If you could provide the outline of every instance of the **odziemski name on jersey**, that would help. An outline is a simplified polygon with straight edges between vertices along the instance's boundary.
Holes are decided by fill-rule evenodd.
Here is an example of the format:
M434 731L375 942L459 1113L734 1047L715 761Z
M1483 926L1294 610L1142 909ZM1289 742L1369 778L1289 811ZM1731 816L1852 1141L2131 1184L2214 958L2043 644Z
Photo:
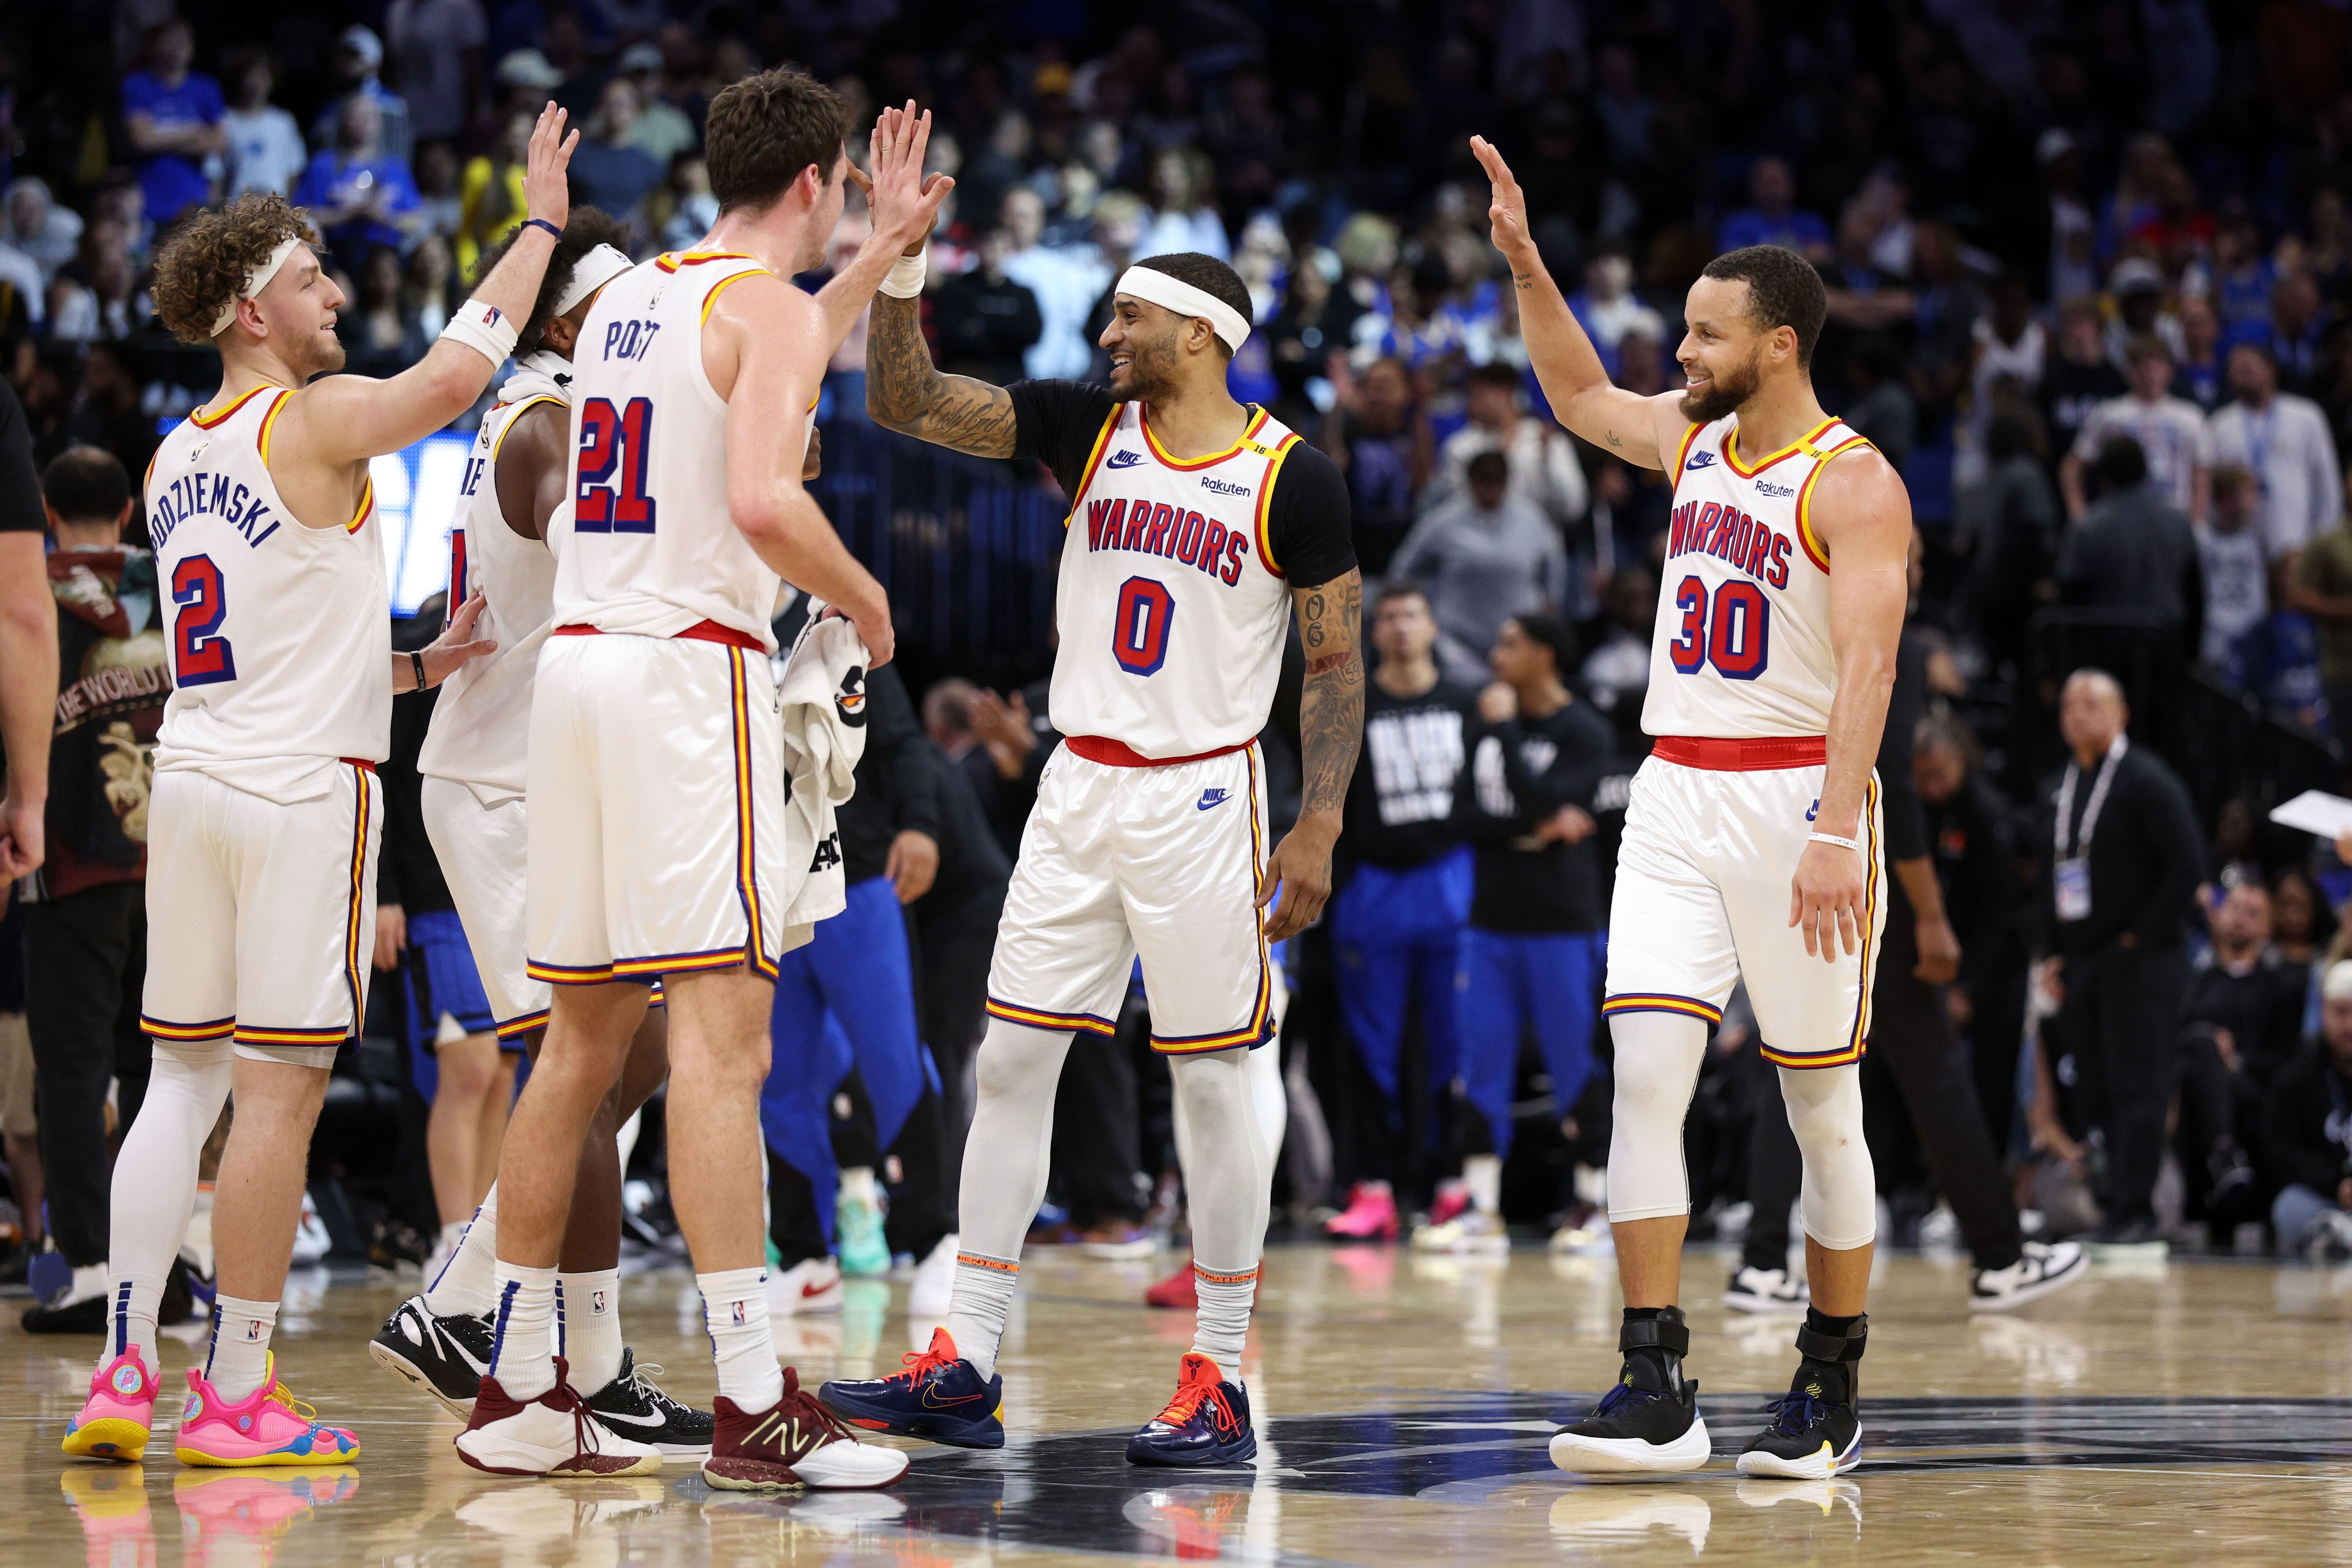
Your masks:
M1737 508L1713 500L1685 502L1671 513L1668 558L1696 552L1710 554L1777 589L1788 584L1790 554L1795 547L1790 538Z
M242 537L248 547L257 547L278 529L282 521L260 497L229 475L198 470L173 480L159 494L149 516L149 531L152 548L160 553L175 528L192 516L215 516Z
M1203 513L1143 499L1123 500L1087 500L1087 538L1089 550L1123 550L1152 554L1190 565L1230 585L1239 583L1244 559L1251 550L1249 532L1204 517Z

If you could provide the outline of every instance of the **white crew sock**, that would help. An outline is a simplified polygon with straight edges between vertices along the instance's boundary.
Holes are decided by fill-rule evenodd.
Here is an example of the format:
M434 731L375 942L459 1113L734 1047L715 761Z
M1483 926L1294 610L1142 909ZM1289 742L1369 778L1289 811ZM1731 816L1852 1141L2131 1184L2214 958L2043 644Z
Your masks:
M1463 1178L1474 1210L1481 1215L1493 1215L1499 1214L1499 1194L1502 1163L1498 1157L1490 1153L1467 1155L1464 1163Z
M1193 1351L1213 1359L1230 1382L1240 1382L1240 1369L1261 1268L1254 1265L1245 1272L1218 1272L1196 1261L1193 1265L1198 1302Z
M619 1374L624 1346L618 1310L619 1274L617 1268L600 1271L558 1274L557 1284L562 1340L558 1352L565 1357L572 1386L584 1394L593 1394L613 1382Z
M960 1356L971 1363L983 1381L994 1374L998 1351L1018 1281L1018 1259L990 1258L965 1248L959 1251L955 1264L950 1309L945 1324Z
M183 1047L159 1041L154 1044L150 1088L115 1160L110 1194L110 1227L108 1274L111 1315L100 1368L134 1344L150 1370L159 1370L156 1320L161 1295L196 1204L200 1155L228 1096L233 1072L228 1043Z
M555 1386L552 1326L555 1314L556 1269L516 1266L501 1260L495 1263L496 1305L490 1372L509 1397L527 1404Z
M706 1328L711 1341L719 1392L747 1414L764 1411L776 1405L783 1393L782 1370L772 1343L763 1267L699 1274L695 1279L704 1299Z
M465 1223L458 1245L423 1292L426 1310L436 1316L485 1315L492 1311L496 1300L495 1267L497 1185L493 1184L472 1218Z
M223 1402L239 1404L260 1389L268 1375L270 1344L279 1307L277 1301L258 1301L232 1298L223 1294L215 1300L213 1331L205 1376Z

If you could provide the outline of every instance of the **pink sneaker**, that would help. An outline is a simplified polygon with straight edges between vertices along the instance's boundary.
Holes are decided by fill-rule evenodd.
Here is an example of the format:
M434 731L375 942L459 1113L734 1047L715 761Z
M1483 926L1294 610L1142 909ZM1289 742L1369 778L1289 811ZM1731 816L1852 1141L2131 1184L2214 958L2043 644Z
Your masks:
M202 1467L322 1466L348 1463L358 1457L360 1446L352 1432L317 1423L315 1410L293 1397L275 1375L273 1353L263 1386L242 1401L231 1405L193 1367L186 1372L191 1391L183 1415L173 1454L183 1464Z
M1429 1224L1433 1226L1444 1225L1457 1218L1469 1209L1472 1200L1465 1183L1458 1178L1442 1182L1436 1190L1429 1215Z
M93 1374L88 1401L71 1423L60 1447L69 1457L124 1462L139 1461L150 1438L159 1386L155 1373L144 1363L135 1344Z
M1351 1193L1349 1209L1325 1222L1323 1228L1328 1237L1352 1240L1396 1240L1400 1230L1400 1217L1390 1186L1385 1181L1359 1183Z

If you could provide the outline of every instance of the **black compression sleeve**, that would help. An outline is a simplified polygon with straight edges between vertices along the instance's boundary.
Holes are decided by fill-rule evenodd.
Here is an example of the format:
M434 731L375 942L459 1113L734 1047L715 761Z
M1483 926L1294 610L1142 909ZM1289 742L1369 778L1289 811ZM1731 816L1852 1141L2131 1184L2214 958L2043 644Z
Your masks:
M1350 500L1345 480L1329 457L1301 440L1286 456L1276 476L1267 520L1276 564L1294 588L1313 587L1336 579L1355 567Z
M1086 462L1116 404L1108 390L1098 385L1065 380L1018 381L1007 388L1016 417L1014 457L1044 462L1066 495L1074 503Z

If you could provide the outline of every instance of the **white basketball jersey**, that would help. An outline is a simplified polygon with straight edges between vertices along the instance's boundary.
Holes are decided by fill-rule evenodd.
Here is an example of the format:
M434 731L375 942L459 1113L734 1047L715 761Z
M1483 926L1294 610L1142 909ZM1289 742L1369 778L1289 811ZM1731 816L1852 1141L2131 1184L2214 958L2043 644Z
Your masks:
M145 498L169 638L173 685L158 733L156 768L201 770L275 799L306 799L336 758L379 763L387 756L391 702L391 625L384 559L369 483L355 515L339 526L310 527L296 519L277 491L267 468L272 426L295 392L264 385L210 414L201 409L163 438L145 479Z
M726 405L705 374L699 337L715 295L739 279L765 271L756 259L738 253L667 253L618 277L602 290L583 326L574 361L572 393L573 496L569 521L550 523L550 542L557 559L553 623L659 637L676 635L707 620L751 637L773 652L771 628L781 581L760 559L731 521L727 502ZM803 447L812 415L801 414Z
M1837 679L1829 613L1829 558L1811 527L1808 508L1814 483L1829 458L1865 441L1834 418L1825 421L1793 445L1748 464L1738 452L1736 416L1689 429L1676 459L1675 484L1643 726L1653 736L1759 738L1824 735Z
M524 795L532 681L551 620L556 564L546 543L520 536L506 523L494 479L497 460L505 437L520 414L544 402L566 406L563 397L541 393L495 405L484 419L464 473L461 523L451 532L451 578L447 599L451 613L476 591L486 596L474 636L497 641L498 651L463 665L443 686L418 760L419 773L470 785L487 805Z
M1297 435L1257 409L1240 441L1223 453L1181 462L1168 455L1148 428L1142 403L1118 404L1096 441L1067 522L1057 589L1058 645L1050 689L1050 720L1066 735L1103 737L1154 760L1191 756L1247 742L1264 728L1277 682L1289 611L1289 589L1269 547L1267 523L1273 483Z

